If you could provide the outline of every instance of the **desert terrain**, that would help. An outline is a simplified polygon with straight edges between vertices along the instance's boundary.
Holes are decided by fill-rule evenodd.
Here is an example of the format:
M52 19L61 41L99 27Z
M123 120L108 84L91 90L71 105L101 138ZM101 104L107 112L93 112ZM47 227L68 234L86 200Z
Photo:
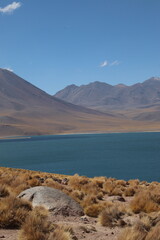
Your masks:
M160 223L160 183L156 182L149 183L144 181L134 180L127 181L104 177L98 177L90 178L78 175L70 176L47 173L18 169L5 168L0 167L0 238L10 240L19 240L23 239L30 240L32 239L37 240L41 239L48 240L54 239L61 240L80 240L84 239L117 240L127 239L132 240L155 240L159 239ZM70 215L70 213L65 211L60 211L59 214L53 214L52 210L48 211L42 206L33 206L33 199L27 200L17 197L22 192L27 189L36 187L41 186L59 190L77 202L81 207L83 211L82 215Z
M124 109L111 110L111 109L106 110L100 108L92 109L85 106L81 106L70 103L48 94L18 76L12 72L4 69L0 69L0 100L1 98L0 107L0 137L14 136L43 135L70 133L97 133L120 132L158 131L160 131L159 107L154 106L151 108L146 108L140 109L140 108L128 110Z

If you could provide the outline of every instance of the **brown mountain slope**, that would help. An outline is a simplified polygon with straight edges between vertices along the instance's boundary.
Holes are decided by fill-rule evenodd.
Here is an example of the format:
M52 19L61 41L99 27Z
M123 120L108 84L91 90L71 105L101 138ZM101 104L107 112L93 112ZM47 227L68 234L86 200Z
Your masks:
M91 83L87 85L83 85L79 87L74 85L71 85L67 87L55 94L55 97L62 99L71 103L99 110L103 112L107 112L109 111L113 114L119 114L119 116L123 116L129 119L141 121L150 121L155 122L160 121L160 78L150 78L142 83L138 83L131 86L128 86L121 84L114 86L105 83L97 82Z
M68 103L51 96L19 77L15 74L9 71L0 68L0 136L15 135L30 135L45 134L80 132L97 132L110 131L110 128L116 128L119 124L119 120L115 117L111 115L107 114L103 114L95 110L91 110Z
M55 134L64 133L109 132L145 131L152 130L160 130L159 124L153 126L149 123L145 123L135 120L134 121L124 118L120 115L116 115L108 113L102 113L96 110L88 109L84 107L74 105L63 101L51 96L43 91L24 80L13 73L3 69L0 69L0 137L6 136L21 135Z

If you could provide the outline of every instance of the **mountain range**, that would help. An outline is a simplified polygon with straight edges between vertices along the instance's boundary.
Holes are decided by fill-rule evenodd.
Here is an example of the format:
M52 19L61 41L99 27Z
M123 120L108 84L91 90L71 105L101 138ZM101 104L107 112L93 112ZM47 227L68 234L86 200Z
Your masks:
M55 97L59 98L71 103L87 107L105 109L103 110L110 109L135 109L145 107L155 106L160 105L160 78L154 78L154 77L147 80L142 83L138 83L131 86L127 86L123 84L120 84L113 86L103 82L94 82L87 85L78 86L74 85L67 86L67 87L60 91L55 94Z
M104 112L112 112L112 114L120 114L130 119L136 120L140 120L149 121L147 120L160 121L160 78L153 77L141 83L137 83L131 86L127 86L123 84L120 84L113 86L103 82L94 82L87 85L78 86L74 85L71 85L56 93L54 96L65 101L78 105L98 110Z
M116 116L107 113L103 114L98 111L71 104L58 99L50 95L21 78L12 72L4 69L0 69L0 136L27 135L51 134L62 133L92 132L103 132L109 130L109 125L111 121L114 129L115 126L117 130L118 120Z
M52 96L23 79L12 72L4 69L0 69L0 137L9 136L35 135L48 134L77 133L117 132L138 131L153 131L160 130L160 125L158 121L154 123L137 119L129 118L118 110L112 111L111 109L103 111L94 106L91 110L88 105L82 106L67 102L62 99L57 98L57 96ZM95 83L90 85L99 84L101 83Z

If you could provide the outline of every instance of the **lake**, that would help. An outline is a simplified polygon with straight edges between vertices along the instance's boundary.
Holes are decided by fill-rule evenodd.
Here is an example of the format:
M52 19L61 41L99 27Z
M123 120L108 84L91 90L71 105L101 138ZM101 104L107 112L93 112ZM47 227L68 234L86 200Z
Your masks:
M27 138L0 140L0 166L36 170L48 172L72 175L76 173L90 177L97 176L115 177L115 178L128 180L129 179L137 179L149 181L160 181L160 133L151 133L123 133L101 134L83 134L63 135L41 136L34 136Z

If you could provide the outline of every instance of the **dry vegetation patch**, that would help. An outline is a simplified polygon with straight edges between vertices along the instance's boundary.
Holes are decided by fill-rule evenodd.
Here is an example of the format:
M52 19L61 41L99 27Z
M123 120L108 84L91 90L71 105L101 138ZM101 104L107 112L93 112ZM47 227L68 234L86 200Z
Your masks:
M158 211L160 210L160 187L155 187L157 188L146 189L142 190L136 194L136 195L132 201L130 206L133 212L136 213L144 212L148 213Z
M105 208L99 215L98 220L101 225L107 227L124 226L126 225L125 221L121 218L124 214L124 212L122 212L119 206L115 204L116 205L112 205Z
M48 220L48 214L45 209L37 208L33 210L31 204L21 199L16 198L22 191L31 187L40 186L46 186L61 190L79 203L83 207L85 214L90 217L94 218L98 221L101 228L105 228L114 229L123 227L122 233L117 240L158 240L160 233L160 184L157 182L148 183L144 181L134 180L125 181L112 178L100 177L90 178L76 174L73 176L69 176L25 170L6 168L0 168L0 228L14 228L18 229L21 228L19 235L18 240L65 240L76 239L70 230L56 224L54 224ZM134 218L140 220L131 222L125 220L131 216L133 220Z
M49 217L49 213L45 208L41 207L35 207L33 211L28 215L20 231L18 236L18 240L71 240L72 238L71 234L71 230L68 228L54 224L50 221L49 220L48 215Z
M32 209L32 207L30 203L26 201L21 199L15 198L16 197L11 195L0 199L0 228L12 228L10 229L16 228L20 228L21 226L28 214Z
M48 211L45 209L41 207L35 207L33 211L28 215L20 231L19 235L18 240L33 240L31 239L37 240L42 239L40 240L45 240L49 237L49 233L54 230L54 226L48 221L47 222L48 215Z

